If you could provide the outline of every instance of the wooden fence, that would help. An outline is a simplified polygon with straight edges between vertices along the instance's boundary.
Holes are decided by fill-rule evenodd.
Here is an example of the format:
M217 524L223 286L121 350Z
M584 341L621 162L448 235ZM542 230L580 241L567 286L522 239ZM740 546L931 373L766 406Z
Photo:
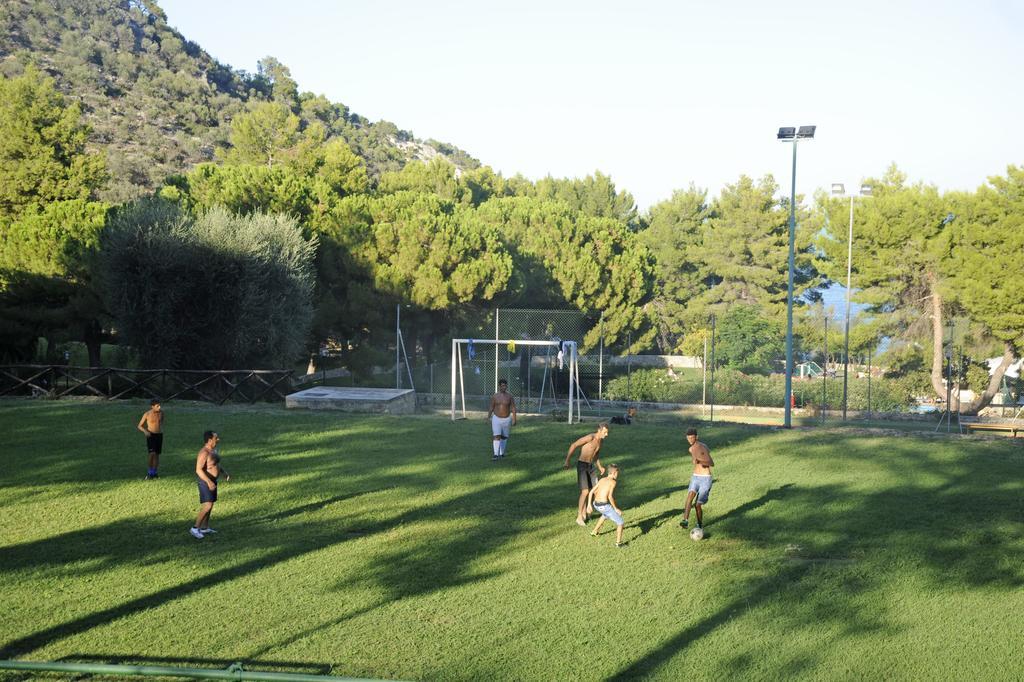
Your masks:
M288 370L193 370L96 368L59 365L0 365L0 396L29 396L57 399L69 396L93 396L107 399L136 398L157 399L163 402L175 400L200 400L220 404L228 402L272 402L283 400L292 386L293 371Z

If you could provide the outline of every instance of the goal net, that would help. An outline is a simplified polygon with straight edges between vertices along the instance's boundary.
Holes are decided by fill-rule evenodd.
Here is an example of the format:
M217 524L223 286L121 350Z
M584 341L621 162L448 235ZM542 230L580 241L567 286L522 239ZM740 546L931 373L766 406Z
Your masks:
M488 400L497 389L498 380L505 378L521 412L542 412L546 405L554 409L562 401L567 407L567 423L579 423L581 416L581 399L585 399L580 388L578 344L574 341L517 339L485 339L453 338L451 354L451 419L455 421L457 409L461 409L461 417L466 419L466 402L467 394L477 402Z

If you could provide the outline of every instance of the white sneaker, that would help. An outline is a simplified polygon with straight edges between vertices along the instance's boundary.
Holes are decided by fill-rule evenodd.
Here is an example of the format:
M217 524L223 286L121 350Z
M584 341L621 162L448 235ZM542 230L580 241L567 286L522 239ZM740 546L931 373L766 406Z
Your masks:
M206 528L204 529L200 529L200 532L204 535L212 533L216 533L218 532L214 529L210 528Z
M202 532L196 527L192 527L189 532L194 537L201 540L204 536Z

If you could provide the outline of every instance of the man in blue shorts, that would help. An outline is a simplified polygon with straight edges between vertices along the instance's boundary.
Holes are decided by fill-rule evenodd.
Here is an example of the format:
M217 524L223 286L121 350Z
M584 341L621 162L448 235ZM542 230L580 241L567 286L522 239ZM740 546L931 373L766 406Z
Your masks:
M688 528L691 505L695 506L697 523L695 527L703 527L703 517L702 506L707 503L713 480L711 469L714 465L708 447L697 439L697 430L691 427L686 434L693 466L693 470L684 507L683 518L679 524L684 528Z

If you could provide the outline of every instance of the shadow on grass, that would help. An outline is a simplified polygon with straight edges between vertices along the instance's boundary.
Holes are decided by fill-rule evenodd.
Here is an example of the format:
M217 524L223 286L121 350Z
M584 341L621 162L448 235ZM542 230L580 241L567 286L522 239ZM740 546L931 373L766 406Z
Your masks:
M731 519L735 519L762 507L772 501L780 501L784 499L787 492L794 487L792 483L788 483L781 486L774 488L757 498L744 503L739 506L732 509L720 516L711 518L705 523L705 526L718 525L726 523Z
M640 536L645 535L655 528L659 527L664 523L680 514L680 510L672 509L668 509L656 515L639 520L632 524L627 524L626 527L634 526L640 529Z
M272 665L261 657L272 651L286 647L323 631L370 612L382 606L386 605L387 601L380 601L363 607L359 608L290 635L272 643L259 648L251 652L248 658L255 661L259 661L260 665Z
M883 468L891 482L887 487L867 490L849 484L803 487L785 483L713 520L723 534L764 547L779 547L777 559L766 565L763 574L729 586L728 595L711 614L687 625L611 675L612 680L630 680L656 674L694 643L753 611L784 633L814 632L801 650L798 636L771 654L784 660L766 671L764 651L738 652L725 669L703 671L711 678L766 676L780 679L816 668L830 647L821 642L878 633L897 635L901 626L890 612L892 605L876 596L886 588L892 563L913 568L915 577L933 590L992 589L1008 595L1024 587L1024 553L1013 534L996 532L995 528L1013 528L1020 519L1020 490L998 486L1009 477L1019 477L1022 462L988 457L983 463L965 458L953 462L933 460L921 441L903 439L880 459L874 447L850 435L820 451L794 455L803 467L847 459ZM986 525L982 543L975 528L966 528L954 513L970 502L972 516Z
M252 524L265 523L276 523L295 516L318 512L331 505L350 500L366 495L393 490L396 486L384 486L376 488L338 495L326 499L274 513L251 518L248 522Z
M145 610L154 608L224 584L283 561L290 560L352 539L342 528L326 527L321 526L318 532L304 535L297 540L295 535L290 535L284 547L271 550L255 559L224 567L190 582L178 584L114 606L40 630L29 635L5 642L0 649L0 657L15 658L55 642Z
M486 512L485 502L496 499L498 491L506 489L508 485L490 485L433 506L414 506L388 519L360 523L358 518L339 523L310 524L303 534L255 535L250 538L249 547L265 550L259 557L229 566L222 566L206 575L5 642L0 647L0 657L16 658L56 642L142 611L155 608L200 592L218 587L254 572L365 536L385 532L401 525L437 519L450 520L457 511L477 521L472 530L444 538L427 538L413 550L390 551L371 571L393 599L445 589L493 577L499 571L473 572L468 570L468 564L502 546L522 530L523 522L514 527ZM119 539L109 528L93 528L4 549L4 564L13 568L82 560L81 546L86 546L112 563L138 559L140 549L119 544L104 544L103 539L109 536ZM295 508L281 514L282 518L318 510L333 502L394 487L394 480L381 483L370 489ZM142 519L136 519L138 530L157 535L183 527L177 523L165 523L155 527ZM556 504L556 495L547 494L547 510ZM331 625L329 621L309 629L310 634ZM61 547L74 545L66 555L61 555ZM287 642L297 641L303 635L287 637ZM261 651L274 650L276 644Z
M776 579L753 586L741 596L734 599L719 609L712 615L683 629L675 635L647 653L634 663L618 671L607 679L620 681L633 680L653 673L682 649L701 637L705 636L750 608L752 601L756 604L777 593ZM804 569L790 569L783 575L777 577L786 582L796 581L808 571ZM745 672L738 669L737 674ZM709 677L716 678L716 674Z
M898 550L921 575L943 585L1020 589L1023 552L996 531L986 536L984 552L976 551L978 539L947 512L971 503L974 516L992 527L1020 523L1020 488L999 486L1019 478L1020 463L987 458L981 471L971 461L937 463L922 453L922 442L909 438L897 442L884 457L852 435L840 435L788 454L797 467L868 461L888 472L882 488L862 489L854 476L849 483L817 486L780 485L710 521L719 527L717 534L762 547L778 547L778 557L759 575L729 586L729 596L711 595L708 602L724 604L696 622L688 622L614 673L619 680L656 673L699 637L711 635L733 618L761 610L791 630L836 627L842 637L894 629L885 603L856 604L856 598L882 588L882 573L858 566L892 558L872 556ZM12 640L0 646L1 656L15 657L147 609L160 606L283 562L408 524L454 529L420 534L370 548L356 580L335 583L338 590L364 584L383 589L382 601L312 624L250 654L261 665L273 665L258 658L392 602L493 578L503 574L502 551L528 534L532 543L564 532L563 526L537 531L533 519L575 510L575 473L555 471L561 453L551 447L516 455L499 470L485 460L453 457L468 442L487 444L487 439L457 427L437 431L448 438L424 438L417 425L405 427L396 419L385 444L371 432L352 438L342 433L315 447L344 449L347 455L368 447L375 457L347 480L355 491L328 491L323 500L309 501L309 480L283 486L280 499L304 501L289 509L237 521L253 530L329 509L334 504L378 492L398 489L396 507L386 518L349 518L309 524L299 533L254 532L245 541L260 557L220 568L194 579ZM3 566L53 566L97 557L113 565L181 552L180 544L168 549L155 543L128 547L102 526L3 549ZM663 455L636 451L638 446L656 440L655 426L640 438L623 439L618 460L624 464L623 507L627 511L683 490L684 486L660 487L667 464ZM287 442L268 448L247 446L259 452L245 475L270 481L297 473L266 460L293 451ZM330 483L354 472L352 458L306 458L304 464L317 460L315 475ZM715 426L718 445L734 447L766 431L762 429ZM156 523L132 518L133 537L183 532L180 522ZM704 670L711 678L750 675L750 659L739 650L728 670ZM814 650L794 654L779 674L812 668L823 654ZM643 537L677 512L668 510L636 522ZM425 475L396 474L394 470L414 465L434 469ZM472 490L444 498L452 480ZM522 441L550 440L545 430L537 428ZM576 430L559 429L562 449ZM510 513L528 499L529 515ZM689 463L680 444L680 467ZM410 438L421 451L406 452ZM788 556L781 548L791 545L798 548ZM839 589L849 600L834 601Z
M280 649L395 601L442 591L497 577L505 572L498 564L483 570L473 568L481 559L502 554L501 550L529 531L531 542L541 542L570 528L569 523L538 531L531 522L533 518L546 516L561 510L570 510L572 502L566 492L572 489L561 476L552 474L539 479L524 472L517 472L518 478L511 483L489 486L427 506L412 507L387 523L389 528L425 522L447 522L457 518L467 526L446 534L431 533L411 547L401 544L394 546L387 545L366 557L366 566L352 572L361 577L336 583L333 588L340 591L360 587L382 588L387 596L375 604L321 622L251 653L255 657ZM509 515L506 510L511 502L526 495L530 498L530 515Z
M134 427L145 408L130 411L119 405L46 405L0 413L0 432L5 434L5 447L0 452L0 481L4 486L75 485L97 485L97 490L144 478L148 458L144 437ZM201 434L208 428L215 428L226 436L222 451L228 464L265 478L282 475L282 463L272 461L275 456L319 451L304 462L321 466L333 456L369 452L395 458L403 454L401 445L415 440L417 423L383 417L363 421L310 419L308 415L288 415L279 420L254 421L254 414L235 414L210 406L207 411L176 413L169 408L160 467L162 478L192 478L195 458L202 444ZM298 468L304 461L288 461L288 467ZM387 439L381 439L381 424L386 425ZM293 431L308 428L313 435Z
M365 568L354 572L361 578L337 583L334 589L343 590L359 586L383 588L388 597L376 605L324 621L254 652L253 656L263 655L309 637L394 601L444 590L498 576L503 572L495 569L479 571L472 568L480 559L501 554L503 549L529 531L531 542L537 542L575 528L570 522L538 532L530 520L563 512L574 517L578 491L574 471L563 471L559 463L565 455L549 456L535 450L535 454L517 454L501 465L513 465L506 471L517 477L512 483L485 487L429 506L415 507L398 516L391 525L412 524L424 521L449 521L457 517L472 525L457 532L443 535L431 534L412 547L403 546L387 547L367 559ZM664 460L636 452L615 457L629 476L622 485L630 508L642 506L657 499L667 498L686 489L685 484L660 488L635 485L629 481L665 468ZM757 435L758 431L741 426L725 430L735 443ZM486 468L493 472L493 465L482 458L458 464L470 471ZM529 514L508 514L509 507L529 499ZM650 530L660 521L656 518L640 521ZM566 445L577 429L565 429ZM535 429L531 437L545 436L542 429ZM668 519L674 513L670 511L660 515ZM528 446L528 438L518 442Z
M180 556L182 539L192 517L184 514L181 519L159 521L150 516L119 519L106 524L54 535L38 540L0 547L0 566L4 571L42 569L58 569L77 562L89 562L88 568L76 568L76 575L101 571L127 563L170 561ZM261 516L241 517L237 513L217 517L222 520L238 519L232 526L235 531L243 531L262 524L277 523L295 516L315 513L335 504L368 495L394 489L394 485L384 484L334 496L330 498ZM340 531L348 537L362 534ZM125 543L126 536L133 539L131 543Z

